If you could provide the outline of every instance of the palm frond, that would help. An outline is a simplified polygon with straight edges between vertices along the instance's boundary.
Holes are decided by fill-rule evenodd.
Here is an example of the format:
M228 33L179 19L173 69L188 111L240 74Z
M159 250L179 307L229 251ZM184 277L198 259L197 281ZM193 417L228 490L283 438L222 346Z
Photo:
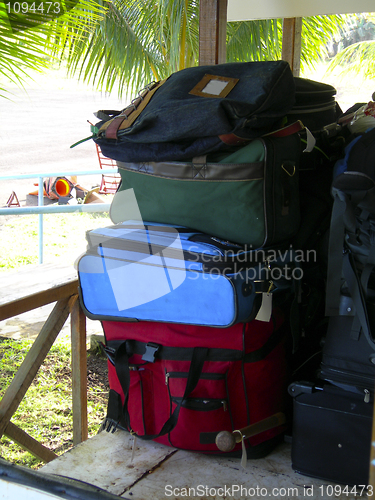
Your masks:
M274 20L262 20L258 21L249 21L229 22L227 26L227 62L275 60L280 58L281 52L280 48L281 28L281 24Z
M197 64L199 40L199 7L197 1L177 0L160 0L152 2L141 0L114 0L109 5L107 14L96 26L92 34L82 32L81 37L74 41L67 56L71 74L75 74L87 81L91 81L97 87L111 92L117 82L120 95L124 92L133 93L151 81L161 79L182 68Z
M0 73L19 82L23 80L29 67L42 68L50 65L51 56L67 62L70 75L74 75L87 82L91 82L96 88L110 92L117 86L119 94L131 94L151 81L161 79L180 69L198 64L199 44L199 0L82 0L73 8L55 20L25 31L11 32L7 26L0 28ZM280 20L233 22L227 24L227 61L254 61L279 59L281 55L282 24ZM326 41L340 28L341 16L326 16L303 19L302 64L308 64L313 60L324 56ZM28 20L20 19L20 25ZM1 10L0 2L0 16L5 17Z
M375 13L365 13L358 15L345 15L345 24L340 27L340 32L335 40L338 51L331 61L327 71L330 72L341 68L343 73L347 74L348 72L354 75L360 74L365 78L374 77L375 71Z
M151 21L152 5L134 0L129 2L110 2L105 17L95 24L93 32L82 30L72 42L65 54L67 58L70 74L76 75L85 81L89 81L99 88L111 91L117 81L120 95L126 86L133 90L154 79L159 79L162 73L160 63L160 54L157 41L152 37L152 31L143 27Z
M282 36L282 19L275 20L252 21L234 22L228 23L227 34L227 61L248 61L275 60L281 58ZM329 40L338 33L345 23L344 16L333 15L331 16L318 16L303 18L301 45L301 67L314 65L318 61L324 59L327 55L327 50L326 46Z
M308 17L303 19L301 51L301 67L310 66L314 66L316 62L326 59L328 55L327 50L327 44L334 36L338 34L340 29L342 29L345 23L345 17L340 15L333 15L329 16L320 16Z
M0 3L0 77L22 87L24 82L29 78L30 70L42 71L49 68L56 60L55 55L63 50L64 45L76 37L76 32L83 28L87 29L87 23L84 18L90 16L95 23L103 13L103 9L99 7L95 0L83 0L74 6L65 1L66 11L62 16L42 24L39 22L46 19L31 11L28 15L16 14L7 12L5 3ZM2 90L2 98L7 94L3 84Z
M329 66L327 71L329 72L340 67L342 68L342 72L348 73L349 72L353 73L354 75L360 73L364 78L369 77L374 78L375 72L375 40L358 42L349 46L342 51L338 53Z

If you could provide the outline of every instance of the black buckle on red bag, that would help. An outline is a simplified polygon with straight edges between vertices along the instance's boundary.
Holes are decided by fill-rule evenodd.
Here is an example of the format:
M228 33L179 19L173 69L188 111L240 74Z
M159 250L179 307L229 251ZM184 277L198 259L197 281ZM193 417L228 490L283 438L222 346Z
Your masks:
M160 347L160 345L151 342L146 344L146 350L144 354L142 356L142 360L147 362L151 362L151 363L155 361L155 355L159 349Z

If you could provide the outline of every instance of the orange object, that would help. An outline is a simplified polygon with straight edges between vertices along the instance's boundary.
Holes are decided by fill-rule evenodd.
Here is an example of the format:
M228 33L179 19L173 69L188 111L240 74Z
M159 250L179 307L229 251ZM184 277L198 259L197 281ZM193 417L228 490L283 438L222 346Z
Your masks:
M61 178L56 181L56 182L54 187L57 195L60 197L64 197L69 196L69 195L71 191L71 186L67 180L62 178Z
M32 195L38 196L38 190L34 191L27 194ZM43 195L46 196L47 196L46 190L43 187Z

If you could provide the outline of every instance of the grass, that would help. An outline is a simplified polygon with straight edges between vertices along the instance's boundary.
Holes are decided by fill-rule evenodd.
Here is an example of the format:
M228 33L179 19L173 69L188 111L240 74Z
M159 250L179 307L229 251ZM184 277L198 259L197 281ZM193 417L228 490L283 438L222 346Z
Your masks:
M112 224L107 213L73 213L69 214L46 214L43 218L43 263L63 262L73 265L78 256L84 252L86 247L85 234L88 230ZM0 227L0 271L15 270L20 267L29 264L38 264L38 215L26 215L24 216L16 216Z
M55 342L46 359L12 419L13 423L59 455L72 446L72 393L70 361L71 357L71 350L69 338L63 338ZM44 215L44 262L63 262L73 265L78 256L85 251L86 243L85 234L88 230L112 224L107 214L74 213L72 214ZM38 263L38 217L34 215L25 215L12 218L0 226L0 271L9 271L18 269L26 265ZM106 413L108 390L106 374L106 361L94 353L88 353L88 416L89 436L96 434ZM16 339L0 337L0 399L9 385L32 343L29 339ZM5 436L0 439L0 455L8 461L33 468L38 468L43 464L40 460L24 450Z
M70 343L67 339L56 342L52 347L45 361L41 367L16 412L12 418L12 422L59 455L63 453L73 445L72 436L72 389L70 363L71 352ZM95 435L98 431L106 412L108 388L106 379L96 373L95 365L99 364L101 370L105 372L105 360L101 358L96 358L95 354L89 354L88 363L88 422L89 436ZM0 399L5 392L31 345L32 341L27 339L15 340L8 338L0 338ZM40 460L21 448L11 440L4 436L0 442L0 456L11 462L33 468L38 468L44 464Z

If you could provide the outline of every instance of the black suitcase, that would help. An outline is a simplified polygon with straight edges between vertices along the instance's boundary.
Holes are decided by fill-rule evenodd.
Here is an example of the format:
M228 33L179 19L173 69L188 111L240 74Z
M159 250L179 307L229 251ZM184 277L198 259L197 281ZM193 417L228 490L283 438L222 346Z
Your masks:
M293 397L294 416L293 421L292 454L292 467L296 472L309 476L349 486L369 485L369 476L372 424L373 404L364 402L362 396L327 384L321 387L315 386L311 383L295 382L289 386L289 392Z
M295 103L292 109L288 112L287 117L290 123L299 120L313 133L320 132L326 126L335 123L342 112L335 98L336 94L336 90L333 86L323 83L297 77L294 77L295 89Z

